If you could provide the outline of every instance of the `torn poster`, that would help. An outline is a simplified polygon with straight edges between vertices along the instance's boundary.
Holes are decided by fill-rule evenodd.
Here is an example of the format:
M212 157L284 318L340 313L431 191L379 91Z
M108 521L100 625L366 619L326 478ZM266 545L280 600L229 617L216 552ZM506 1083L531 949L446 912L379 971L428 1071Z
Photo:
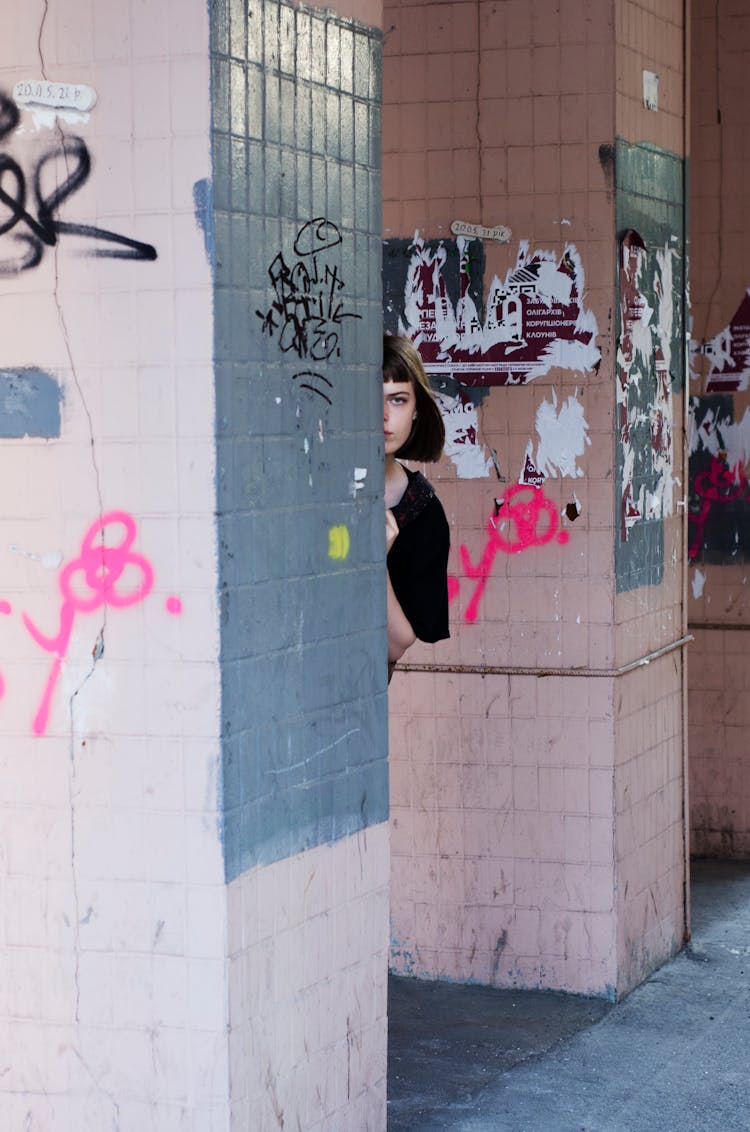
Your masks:
M417 232L410 246L403 301L400 305L398 332L409 336L417 345L429 375L450 377L466 387L523 384L548 373L553 367L589 371L599 362L600 354L595 341L598 331L595 315L583 307L584 273L580 255L574 245L566 245L562 255L541 249L530 253L527 240L520 243L516 265L508 271L503 282L495 275L488 290L484 311L476 279L472 280L469 241L460 236L456 241L423 241ZM454 245L459 258L459 293L454 302L446 275Z

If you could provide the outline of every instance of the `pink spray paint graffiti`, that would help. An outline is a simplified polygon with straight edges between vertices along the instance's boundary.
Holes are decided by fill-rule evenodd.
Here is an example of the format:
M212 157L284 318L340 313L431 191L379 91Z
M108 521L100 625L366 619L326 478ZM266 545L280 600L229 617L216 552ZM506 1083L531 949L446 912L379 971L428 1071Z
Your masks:
M42 699L32 725L35 734L42 735L47 726L51 701L69 645L76 614L92 612L103 606L124 608L142 601L153 588L154 570L145 557L130 550L135 539L136 525L132 517L123 512L114 511L106 514L92 524L84 537L79 555L64 566L57 582L63 599L60 612L60 629L54 638L41 633L27 615L23 613L23 622L33 639L54 658ZM118 545L106 546L107 527L124 527L124 536ZM119 591L118 585L129 567L138 577L138 582L132 589Z
M723 460L712 456L709 469L696 475L694 482L694 490L700 501L699 510L689 515L689 524L692 528L688 551L689 561L694 562L700 558L704 545L705 529L708 518L716 505L726 504L736 501L745 500L750 503L750 481L745 475L740 462L732 469Z
M541 547L554 540L564 545L570 537L566 531L559 529L559 518L554 504L544 493L542 487L529 484L516 484L509 488L503 500L496 501L495 515L489 518L487 526L487 544L477 564L473 564L467 547L463 544L459 549L465 576L478 580L470 601L464 613L464 620L470 623L476 620L483 595L497 553L516 554L533 547ZM454 576L449 578L449 597L452 601L459 595L460 581Z
M0 614L5 615L9 615L12 611L11 605L6 601L0 601ZM5 682L1 672L0 674L0 698L1 700L5 693Z
M69 647L72 633L77 615L91 613L102 608L124 609L144 601L152 591L154 582L154 569L146 557L132 550L137 531L135 519L125 511L106 512L90 526L83 538L79 554L64 565L58 577L58 587L62 599L58 632L53 636L45 635L24 612L22 616L23 624L34 641L54 658L40 702L32 723L32 732L38 736L44 734L48 726L51 703ZM180 598L171 595L166 602L167 612L176 615L183 611ZM8 614L12 611L9 602L1 602L0 612ZM4 690L4 682L0 676L0 697Z

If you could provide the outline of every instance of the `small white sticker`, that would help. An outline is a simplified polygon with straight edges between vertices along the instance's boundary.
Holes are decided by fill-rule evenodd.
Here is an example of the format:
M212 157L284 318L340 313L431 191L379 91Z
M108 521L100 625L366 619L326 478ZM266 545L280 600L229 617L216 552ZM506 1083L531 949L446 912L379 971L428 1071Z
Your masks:
M454 221L451 225L451 231L454 236L461 236L470 238L491 239L501 243L509 243L513 232L507 227L502 225L491 227L459 221Z
M13 89L13 99L20 106L32 105L71 110L85 113L91 110L96 103L97 95L93 88L84 84L57 82L35 79L28 79L17 82Z
M658 89L659 79L658 74L647 70L643 70L643 97L644 107L649 110L658 111Z
M355 467L354 470L354 477L349 486L349 492L352 498L356 498L357 492L363 489L365 485L365 481L367 474L367 468Z

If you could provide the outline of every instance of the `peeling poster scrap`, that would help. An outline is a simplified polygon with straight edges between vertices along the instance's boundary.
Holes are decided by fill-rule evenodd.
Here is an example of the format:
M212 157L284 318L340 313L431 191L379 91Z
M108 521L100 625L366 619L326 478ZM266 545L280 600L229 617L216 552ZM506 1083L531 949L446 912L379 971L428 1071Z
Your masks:
M623 238L620 249L620 337L617 358L617 423L619 446L618 470L620 493L620 537L625 543L634 525L646 519L660 519L671 514L673 507L673 417L670 367L673 315L672 249L666 246L650 256L642 239L631 229ZM647 292L654 298L654 307L650 305Z

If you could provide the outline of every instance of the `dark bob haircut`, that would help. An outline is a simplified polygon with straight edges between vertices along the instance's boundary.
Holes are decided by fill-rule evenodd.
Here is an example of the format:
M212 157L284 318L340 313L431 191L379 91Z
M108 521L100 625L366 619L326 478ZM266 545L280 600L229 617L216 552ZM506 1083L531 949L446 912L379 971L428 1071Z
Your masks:
M419 352L407 337L384 335L383 346L383 381L412 384L415 392L417 417L408 440L395 455L405 459L427 462L437 461L442 454L445 441L445 428L438 404L433 394Z

